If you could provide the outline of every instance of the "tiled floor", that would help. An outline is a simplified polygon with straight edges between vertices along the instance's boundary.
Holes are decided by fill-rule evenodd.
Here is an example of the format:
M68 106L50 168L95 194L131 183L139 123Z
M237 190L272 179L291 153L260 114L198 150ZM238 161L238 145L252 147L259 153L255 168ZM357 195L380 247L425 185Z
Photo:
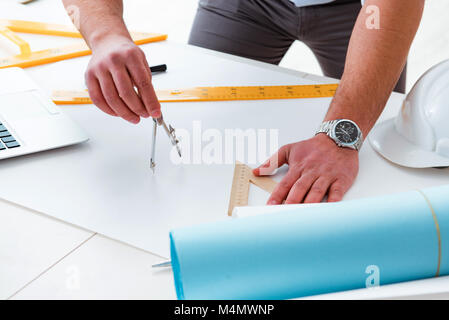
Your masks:
M93 233L75 227L21 207L0 200L0 299L6 299L11 297L48 270L73 251L92 237Z
M160 259L143 251L104 237L97 235L52 268L51 272L47 272L27 286L27 288L14 295L12 299L137 299L176 299L172 275L169 269L152 270L151 265L160 262Z

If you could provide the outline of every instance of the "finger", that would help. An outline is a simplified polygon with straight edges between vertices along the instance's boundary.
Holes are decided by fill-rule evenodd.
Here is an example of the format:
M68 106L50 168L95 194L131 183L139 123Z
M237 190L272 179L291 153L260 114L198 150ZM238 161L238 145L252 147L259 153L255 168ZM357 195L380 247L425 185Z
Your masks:
M328 202L337 202L342 200L345 193L349 190L350 186L350 184L345 182L341 180L337 180L330 186L329 191L328 198Z
M126 65L130 73L132 79L138 90L139 94L148 113L154 118L159 118L161 115L161 107L155 91L152 84L152 80L150 67L149 67L144 55L142 59L141 57L139 63L130 63Z
M316 178L314 175L310 174L304 174L295 182L288 194L287 198L285 202L287 204L294 204L301 203L303 200L305 196L310 189Z
M122 100L133 113L146 118L150 116L149 115L140 98L137 94L132 83L130 76L126 68L118 68L111 71L112 76L118 92L119 96Z
M275 170L287 163L288 157L288 151L290 147L291 146L287 145L282 147L281 147L278 152L277 152L273 155L259 167L253 170L253 174L257 176L264 176L274 174Z
M297 181L301 174L301 172L297 170L294 170L290 169L287 173L287 175L278 183L270 197L267 203L269 205L275 205L282 204L289 192L294 183Z
M117 115L108 105L104 97L99 83L97 78L95 76L91 75L86 75L86 84L88 88L89 95L92 101L99 109L108 114L112 116L117 116Z
M322 201L328 191L330 186L332 182L329 178L321 177L314 182L309 191L304 201L304 203L318 203Z
M125 104L119 96L111 75L107 71L99 77L99 81L102 92L105 99L110 108L119 116L128 121L135 124L139 123L140 119L139 116L132 112Z

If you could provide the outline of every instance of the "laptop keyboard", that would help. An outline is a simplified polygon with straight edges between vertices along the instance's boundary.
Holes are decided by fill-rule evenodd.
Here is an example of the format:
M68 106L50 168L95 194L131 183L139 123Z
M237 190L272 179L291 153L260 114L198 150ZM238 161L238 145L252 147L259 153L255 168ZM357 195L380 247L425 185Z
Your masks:
M0 121L0 152L4 150L20 147L20 145L12 135L2 123Z

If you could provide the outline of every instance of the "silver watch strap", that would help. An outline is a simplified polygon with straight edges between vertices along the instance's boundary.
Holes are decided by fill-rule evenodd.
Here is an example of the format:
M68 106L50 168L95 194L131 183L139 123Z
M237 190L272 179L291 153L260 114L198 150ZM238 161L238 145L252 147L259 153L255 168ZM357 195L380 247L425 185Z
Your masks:
M331 129L339 120L330 120L332 121L328 121L322 122L322 123L319 128L316 134L322 133L329 134Z
M363 133L362 135L361 131L358 139L355 143L354 146L355 150L359 151L361 148L363 144Z

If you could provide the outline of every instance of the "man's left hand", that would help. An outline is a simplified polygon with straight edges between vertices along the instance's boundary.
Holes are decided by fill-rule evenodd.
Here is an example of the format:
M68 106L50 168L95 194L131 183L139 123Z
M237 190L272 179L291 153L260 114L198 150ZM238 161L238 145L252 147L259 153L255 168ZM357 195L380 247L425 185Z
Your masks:
M303 203L317 203L322 201L327 194L328 196L328 202L336 202L341 200L353 183L357 175L359 166L358 152L352 149L339 147L326 134L319 134L311 139L283 146L267 161L261 166L252 171L257 176L271 175L275 170L285 164L289 165L288 172L275 189L268 201L269 205L288 204Z

